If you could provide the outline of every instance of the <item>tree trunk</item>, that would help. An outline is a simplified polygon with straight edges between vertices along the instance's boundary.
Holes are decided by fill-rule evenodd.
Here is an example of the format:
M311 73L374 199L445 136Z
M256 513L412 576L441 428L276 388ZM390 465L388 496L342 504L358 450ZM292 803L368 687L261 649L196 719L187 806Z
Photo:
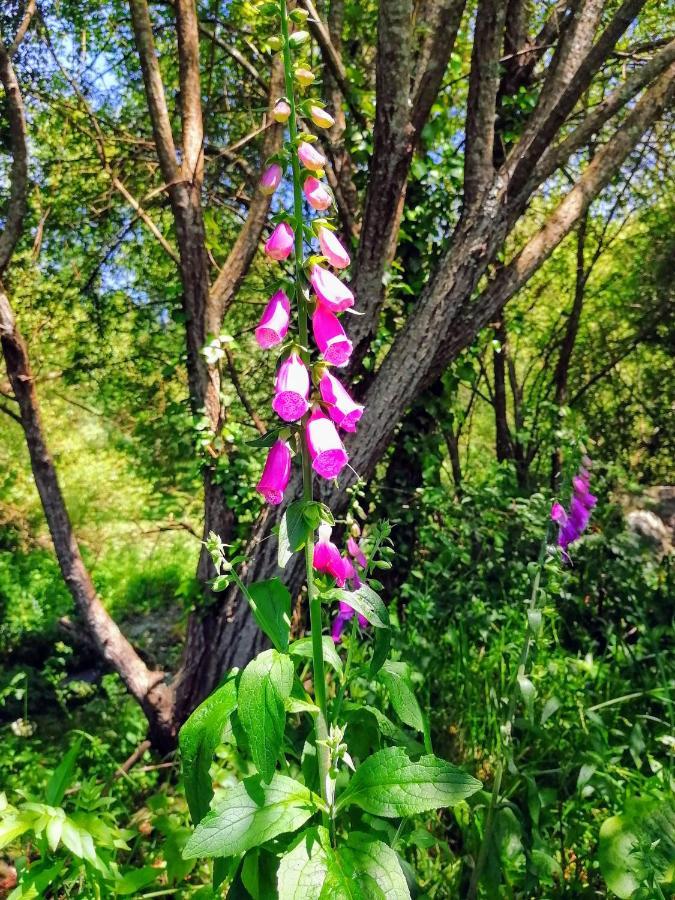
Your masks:
M496 446L496 456L499 463L513 458L512 447L510 429L509 430L506 385L506 373L507 335L503 319L495 328L495 338L499 343L500 347L493 350L494 402Z

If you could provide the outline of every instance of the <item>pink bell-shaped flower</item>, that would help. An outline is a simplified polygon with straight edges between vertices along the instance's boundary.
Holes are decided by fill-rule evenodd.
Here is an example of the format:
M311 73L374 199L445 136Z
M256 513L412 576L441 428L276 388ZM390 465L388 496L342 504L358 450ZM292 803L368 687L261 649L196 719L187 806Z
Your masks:
M328 270L318 265L313 265L310 274L310 281L315 292L321 303L333 312L340 312L354 306L354 296L351 290L338 278Z
M328 412L331 419L340 427L349 432L355 432L357 423L363 414L364 406L355 402L338 379L337 379L327 371L322 375L319 385L321 396L325 403L330 404Z
M326 165L326 159L313 145L308 142L303 141L298 146L298 157L305 168L311 171L318 171L324 169Z
M367 560L360 546L354 538L350 536L348 539L347 545L348 551L351 556L358 564L361 568L365 569L367 566Z
M318 179L313 176L309 176L305 181L303 185L303 191L307 201L313 209L320 211L326 210L331 206L332 200L331 195L325 187Z
M275 385L275 396L272 403L272 407L279 417L287 422L297 421L307 412L310 387L310 378L306 367L297 353L292 353L287 359L283 361L277 373Z
M334 267L339 269L348 267L351 261L348 253L334 232L322 225L318 230L318 238L322 254L327 258L329 263Z
M342 367L346 365L351 355L352 349L352 344L347 337L337 317L319 303L312 318L313 333L315 341L324 359L328 362L338 367Z
M282 501L284 492L290 479L291 467L291 452L288 444L282 440L277 440L275 444L270 448L260 480L255 488L264 498L266 502L272 505L279 505Z
M329 418L319 411L315 411L308 420L306 432L307 445L314 470L323 478L332 479L338 476L348 461L348 456L334 424Z
M256 341L262 349L268 349L280 343L285 337L289 329L290 301L284 291L278 290L270 299L255 330Z
M278 188L282 178L283 172L280 164L274 163L268 167L263 173L260 180L260 190L264 195L271 196Z
M335 578L339 578L342 574L343 568L341 556L337 546L330 540L332 531L331 527L327 524L322 524L318 530L318 539L314 547L313 562L313 568L317 571L330 575Z
M277 261L283 261L289 256L293 249L294 245L294 233L290 226L285 222L281 222L275 228L272 234L265 244L265 253L271 258Z

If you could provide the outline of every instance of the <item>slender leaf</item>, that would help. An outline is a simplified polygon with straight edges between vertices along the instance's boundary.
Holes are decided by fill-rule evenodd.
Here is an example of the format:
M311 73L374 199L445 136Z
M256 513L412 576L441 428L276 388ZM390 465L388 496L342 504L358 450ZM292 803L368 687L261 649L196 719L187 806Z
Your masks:
M408 664L400 662L386 661L377 676L379 681L386 687L393 707L402 722L420 732L424 732L424 717L412 687Z
M181 728L179 735L179 744L183 776L188 805L193 822L197 824L207 812L213 795L212 781L209 772L215 750L221 741L224 730L229 725L230 717L237 706L237 694L235 678L232 673L191 715Z
M308 788L291 778L275 773L270 783L265 785L258 775L246 779L227 791L198 825L183 851L184 858L238 855L281 834L295 831L317 811L316 798Z
M354 803L371 814L386 817L401 817L437 808L452 806L470 796L481 788L481 782L456 767L432 755L425 755L414 763L402 748L390 747L376 752L361 764L337 803L338 811Z
M284 569L293 554L303 548L308 538L319 525L322 519L322 506L318 501L304 500L297 500L290 504L283 516L280 524L278 540L278 562L280 567Z
M56 806L60 805L66 792L72 781L75 772L77 759L80 750L81 742L78 738L65 755L59 765L53 772L47 784L45 791L45 802L51 806Z
M266 650L250 662L241 675L238 694L238 713L243 728L248 738L254 763L265 781L271 782L282 746L285 723L285 700L290 696L293 680L293 665L290 657L273 650Z
M285 652L288 648L290 625L291 603L290 593L280 580L276 577L271 579L251 584L248 589L249 595L249 601L254 617L261 629L267 636L278 651Z

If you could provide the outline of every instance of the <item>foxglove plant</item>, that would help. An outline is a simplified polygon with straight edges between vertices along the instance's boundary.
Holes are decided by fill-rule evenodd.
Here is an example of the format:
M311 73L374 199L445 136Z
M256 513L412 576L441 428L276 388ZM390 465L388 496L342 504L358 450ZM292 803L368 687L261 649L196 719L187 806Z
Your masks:
M280 28L269 43L282 51L286 93L274 104L273 119L288 125L282 151L266 163L259 189L269 195L279 189L284 172L291 172L293 207L275 215L275 226L264 248L270 264L283 272L282 285L270 298L254 333L260 349L280 348L272 407L281 421L256 443L269 448L257 489L266 504L281 505L290 482L294 458L301 466L302 499L293 499L283 513L278 532L278 562L283 570L295 552L304 552L310 636L290 642L291 596L279 577L245 586L236 570L242 558L227 559L226 548L214 533L206 543L218 574L212 588L219 591L234 583L250 605L256 621L272 644L239 672L233 670L181 728L180 745L187 800L196 827L183 852L187 858L214 857L214 886L228 879L236 895L301 900L411 896L396 850L383 842L384 819L402 818L461 802L480 788L479 781L432 754L428 727L414 692L407 664L389 660L390 620L372 569L389 567L393 551L386 522L371 528L365 539L353 524L343 553L332 538L336 524L330 509L314 498L314 477L338 480L350 460L341 434L354 432L365 410L330 369L347 364L352 347L341 319L356 303L351 289L330 267L342 271L350 265L350 257L327 218L305 217L304 201L312 211L328 212L334 200L323 180L326 157L316 147L315 129L330 129L335 122L317 98L302 96L315 82L308 50L307 13L280 0L261 6ZM249 753L256 772L214 798L209 769L217 745L230 740ZM356 701L365 696L387 700L402 723L422 735L422 745L409 737L405 749L391 743L399 732L383 711ZM380 732L367 752L349 750L350 734L363 727L366 716ZM324 634L332 604L338 607L329 633ZM351 635L343 633L351 619ZM310 319L315 347L310 344Z

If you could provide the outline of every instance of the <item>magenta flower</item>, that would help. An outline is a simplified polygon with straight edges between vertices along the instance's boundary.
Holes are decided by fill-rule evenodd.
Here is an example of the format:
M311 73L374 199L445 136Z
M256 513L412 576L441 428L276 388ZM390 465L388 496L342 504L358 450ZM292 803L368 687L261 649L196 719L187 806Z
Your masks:
M292 353L287 359L283 361L278 371L275 384L275 396L272 403L272 408L284 421L289 422L298 421L309 409L307 400L310 389L310 378L306 367L297 353Z
M342 559L339 551L336 545L330 540L332 531L331 527L326 524L322 524L318 530L318 539L314 547L313 560L313 567L316 571L328 574L337 579L341 577L343 570Z
M287 223L283 222L276 226L272 234L265 244L265 253L271 258L277 261L283 261L289 256L293 249L294 245L294 232Z
M331 195L322 183L318 179L313 176L309 176L305 181L303 185L303 191L308 203L316 210L323 211L329 208L332 202Z
M332 479L338 476L348 461L348 455L340 438L333 422L319 410L313 412L307 423L306 436L308 450L312 461L312 468L323 478Z
M289 329L290 301L284 291L280 290L271 297L262 315L255 332L257 342L262 349L268 349L280 343L285 337Z
M318 265L314 265L311 270L310 281L315 292L321 303L333 312L340 312L354 306L354 296L351 290L338 278L326 269Z
M367 560L360 546L353 537L349 537L347 542L348 552L361 568L365 569L367 566Z
M322 376L319 384L319 388L323 401L329 405L328 413L331 419L341 428L349 432L355 432L357 423L363 414L364 406L355 402L338 379L326 371Z
M326 257L331 265L336 268L346 268L350 263L350 256L336 235L328 228L321 226L318 230L318 238L322 254Z
M323 170L326 164L326 159L312 144L303 141L298 146L298 156L304 167L312 171Z
M551 519L559 525L558 545L562 550L565 557L569 559L567 551L569 545L578 540L586 529L589 523L592 509L597 504L597 498L590 493L590 473L586 467L580 469L579 474L573 478L573 492L568 513L557 500L552 506Z
M284 492L289 482L291 470L291 452L288 444L282 440L277 440L269 451L261 477L255 489L264 497L266 502L272 505L279 505L282 501Z
M335 366L342 367L346 365L352 353L352 344L347 337L337 317L323 306L319 304L312 318L313 333L315 341L324 359Z
M262 175L260 181L260 188L263 194L270 196L276 191L281 181L283 173L280 165L274 163L267 168Z
M352 618L354 614L354 610L346 602L341 601L339 607L339 612L333 623L331 630L331 637L335 643L339 643L343 632L347 624ZM358 622L360 627L365 628L368 623L364 616L359 613Z

